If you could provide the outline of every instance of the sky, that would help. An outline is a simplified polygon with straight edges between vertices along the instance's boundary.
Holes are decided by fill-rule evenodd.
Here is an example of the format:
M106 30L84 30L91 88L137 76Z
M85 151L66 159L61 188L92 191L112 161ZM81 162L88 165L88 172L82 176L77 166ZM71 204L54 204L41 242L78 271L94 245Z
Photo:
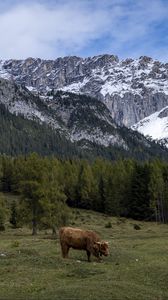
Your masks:
M55 59L58 57L73 55L84 57L93 56L106 53L117 55L120 59L131 58L137 58L143 55L149 56L164 62L168 62L168 0L67 0L6 0L0 2L0 59L24 59L28 57L38 57L46 59Z

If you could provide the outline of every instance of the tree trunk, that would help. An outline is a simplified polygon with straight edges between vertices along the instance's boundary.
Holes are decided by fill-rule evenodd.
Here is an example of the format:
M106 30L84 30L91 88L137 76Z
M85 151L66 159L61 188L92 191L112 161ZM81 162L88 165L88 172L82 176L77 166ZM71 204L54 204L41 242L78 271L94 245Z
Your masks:
M37 210L36 203L34 200L33 205L33 211L32 226L32 235L37 235Z
M37 223L36 218L33 218L32 223L33 227L32 228L32 235L37 235Z

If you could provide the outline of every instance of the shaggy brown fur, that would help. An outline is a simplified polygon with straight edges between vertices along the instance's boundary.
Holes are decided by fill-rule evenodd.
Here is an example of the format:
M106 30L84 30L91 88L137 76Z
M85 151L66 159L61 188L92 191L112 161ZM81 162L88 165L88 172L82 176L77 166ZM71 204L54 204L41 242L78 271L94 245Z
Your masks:
M100 237L93 231L86 230L82 230L77 228L66 227L62 227L59 231L60 242L62 251L62 255L64 259L68 257L68 253L70 248L82 250L85 250L87 254L88 260L90 262L90 258L91 254L92 254L100 260L100 256L104 255L105 256L109 255L108 243L106 242L102 242L100 241Z

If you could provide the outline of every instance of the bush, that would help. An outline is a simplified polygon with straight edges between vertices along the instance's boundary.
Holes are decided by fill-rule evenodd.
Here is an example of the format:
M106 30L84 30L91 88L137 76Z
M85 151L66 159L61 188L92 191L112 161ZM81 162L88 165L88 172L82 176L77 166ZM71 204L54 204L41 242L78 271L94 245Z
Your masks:
M141 228L139 225L135 224L134 225L134 229L136 230L140 230Z
M12 248L15 248L20 246L20 242L18 241L13 241L11 245Z
M105 228L112 228L112 224L109 220L109 222L105 224Z

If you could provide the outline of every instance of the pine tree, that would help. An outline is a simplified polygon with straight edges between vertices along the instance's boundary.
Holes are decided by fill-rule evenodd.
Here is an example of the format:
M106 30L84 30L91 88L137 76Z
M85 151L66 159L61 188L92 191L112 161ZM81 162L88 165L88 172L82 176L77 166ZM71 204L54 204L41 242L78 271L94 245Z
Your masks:
M67 205L66 204L66 200L67 198L64 192L63 170L61 164L57 161L52 161L52 167L50 164L50 169L48 169L48 173L45 174L45 181L43 182L42 191L40 202L41 207L42 209L42 213L40 221L42 225L48 228L52 228L54 234L56 233L56 229L60 226L65 225L67 224L70 217L70 211Z
M150 165L150 180L149 184L150 200L150 206L153 211L154 211L155 217L156 222L164 222L163 206L164 192L164 182L161 168L157 162L155 162Z
M128 216L139 220L149 220L152 216L152 211L150 205L149 181L150 180L149 171L149 167L147 164L143 165L139 164L136 164L135 166L131 187L131 196L129 206L128 208L129 210Z
M38 221L39 222L42 209L40 202L40 200L43 196L43 184L45 181L45 175L47 171L46 165L46 161L42 159L36 154L34 154L34 153L27 157L27 158L24 165L23 174L23 178L19 184L19 190L22 196L21 206L24 213L27 209L27 217L25 214L25 222L26 220L26 216L29 223L30 217L32 220L32 234L35 235L37 234Z
M91 208L93 204L93 199L94 185L95 183L90 165L86 162L83 162L80 168L79 173L78 182L76 188L76 201L77 207L79 207L87 209Z
M76 196L76 188L78 181L79 167L80 161L73 161L68 160L68 161L63 162L63 167L62 165L63 171L63 178L64 188L64 192L67 198L67 204L73 207L75 206Z

